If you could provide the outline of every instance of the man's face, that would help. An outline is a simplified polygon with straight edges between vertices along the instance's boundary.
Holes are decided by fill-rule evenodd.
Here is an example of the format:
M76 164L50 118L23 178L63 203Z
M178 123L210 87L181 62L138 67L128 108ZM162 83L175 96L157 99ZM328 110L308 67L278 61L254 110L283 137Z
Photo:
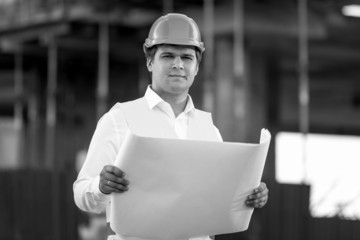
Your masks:
M161 96L164 95L174 95L187 94L189 89L191 86L198 71L198 64L194 47L171 45L160 45L157 50L152 60L150 59L147 60L147 66L149 71L152 72L152 89Z

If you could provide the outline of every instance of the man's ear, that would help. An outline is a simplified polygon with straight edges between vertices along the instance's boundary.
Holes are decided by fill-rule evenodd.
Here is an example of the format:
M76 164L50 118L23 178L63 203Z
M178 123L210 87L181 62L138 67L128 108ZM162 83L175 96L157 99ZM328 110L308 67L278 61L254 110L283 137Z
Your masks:
M152 62L151 58L147 58L146 65L149 72L152 72Z
M198 63L196 67L195 76L196 76L199 70L199 65Z

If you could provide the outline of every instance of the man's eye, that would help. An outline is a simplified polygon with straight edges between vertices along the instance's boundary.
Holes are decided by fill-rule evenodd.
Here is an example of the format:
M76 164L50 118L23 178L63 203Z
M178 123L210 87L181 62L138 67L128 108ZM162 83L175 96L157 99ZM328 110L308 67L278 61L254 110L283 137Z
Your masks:
M186 56L181 59L188 60L193 60L193 58L189 56Z

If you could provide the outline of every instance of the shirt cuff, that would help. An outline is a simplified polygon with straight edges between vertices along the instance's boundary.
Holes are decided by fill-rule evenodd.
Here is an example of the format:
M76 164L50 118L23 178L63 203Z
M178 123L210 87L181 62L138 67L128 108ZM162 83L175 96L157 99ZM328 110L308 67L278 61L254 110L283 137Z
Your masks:
M110 194L105 194L100 191L99 186L100 181L100 177L98 174L98 177L97 175L91 185L91 188L97 201L105 202L110 200Z

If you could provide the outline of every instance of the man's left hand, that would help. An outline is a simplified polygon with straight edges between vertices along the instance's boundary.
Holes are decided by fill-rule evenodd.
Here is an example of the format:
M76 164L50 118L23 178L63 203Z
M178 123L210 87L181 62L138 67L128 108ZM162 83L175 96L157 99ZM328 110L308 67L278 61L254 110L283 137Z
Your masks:
M268 198L268 194L269 190L267 188L265 183L261 182L259 187L255 188L252 193L248 196L245 202L245 203L248 207L261 208L267 203Z

